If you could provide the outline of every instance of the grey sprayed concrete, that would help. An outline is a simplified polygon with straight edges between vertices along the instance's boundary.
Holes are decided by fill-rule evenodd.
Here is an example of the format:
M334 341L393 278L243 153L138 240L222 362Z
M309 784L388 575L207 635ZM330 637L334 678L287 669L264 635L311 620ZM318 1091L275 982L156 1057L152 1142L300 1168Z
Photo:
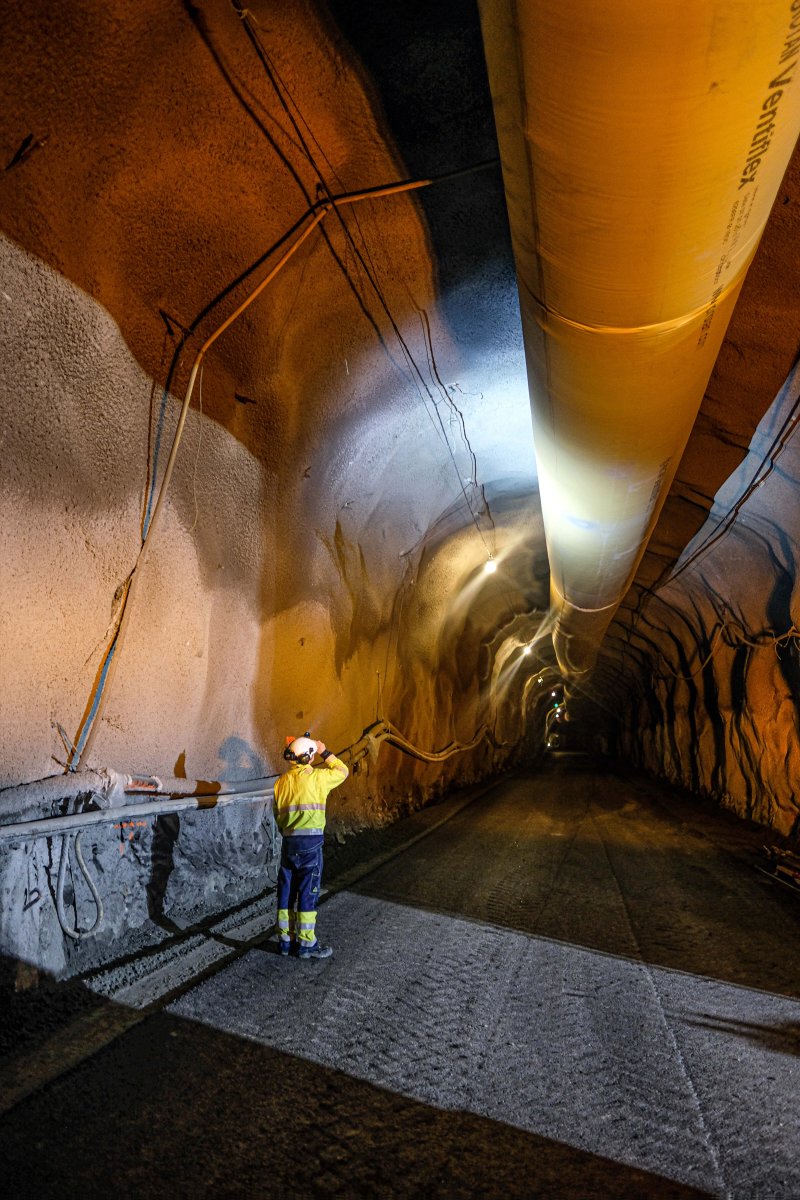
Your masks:
M313 964L281 959L270 944L256 948L6 1114L0 1134L0 1160L17 1196L258 1197L352 1196L677 1197L697 1195L770 1200L800 1196L800 1017L797 901L755 871L747 856L758 840L726 819L707 816L657 787L593 773L566 759L543 775L501 783L397 858L326 900L319 917L321 935L337 948L333 959Z

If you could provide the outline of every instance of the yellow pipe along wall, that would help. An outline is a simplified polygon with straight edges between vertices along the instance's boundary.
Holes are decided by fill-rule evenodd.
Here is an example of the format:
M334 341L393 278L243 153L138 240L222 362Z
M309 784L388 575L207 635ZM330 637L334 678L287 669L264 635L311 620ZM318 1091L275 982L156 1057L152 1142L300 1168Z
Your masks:
M800 129L800 0L481 0L481 18L517 272L541 497L550 564L555 650L565 678L577 680L593 667L600 642L637 568L685 447L745 275L759 241Z

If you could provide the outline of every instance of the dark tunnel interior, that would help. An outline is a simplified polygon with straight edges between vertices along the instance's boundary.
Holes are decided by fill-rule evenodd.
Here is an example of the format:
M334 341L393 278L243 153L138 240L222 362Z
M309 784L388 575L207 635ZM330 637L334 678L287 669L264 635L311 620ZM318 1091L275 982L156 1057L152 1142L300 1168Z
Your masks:
M796 952L750 961L763 911L744 917L727 900L739 885L663 822L734 857L755 852L780 897L775 931L795 946L800 826L800 504L800 12L797 0L598 6L583 0L386 1L89 0L49 5L20 0L0 10L4 68L0 89L0 407L2 411L0 627L0 954L8 1020L4 1058L41 1054L51 1028L108 1026L106 1040L144 1037L139 1014L88 981L110 970L133 991L177 944L190 961L156 1033L190 1077L196 1021L209 1023L220 1055L244 1056L240 1036L259 1044L241 1071L318 1077L352 1119L370 1106L431 1147L439 1135L469 1168L432 1187L393 1156L385 1177L358 1159L351 1195L743 1195L722 1167L679 1170L575 1129L555 1092L518 1115L509 1082L478 1103L473 1067L445 1065L442 1085L409 1084L346 1042L299 1061L291 1037L214 1019L216 957L255 948L259 985L302 1007L260 941L273 924L280 838L270 807L286 740L308 731L350 768L327 813L333 914L351 880L355 911L379 926L416 910L416 937L435 960L438 930L494 929L484 948L530 984L537 970L593 973L643 960L666 996L678 976L781 998L779 1052L796 1059ZM195 1195L317 1195L314 1171L261 1192L249 1159L239 1193L207 1182ZM661 879L672 916L637 927L638 871ZM734 1004L707 1022L700 988L692 1028L731 1032L768 1018ZM484 798L495 814L472 845L457 823ZM419 866L394 877L386 865L418 832ZM543 1170L535 1193L507 1181L537 1154ZM700 1112L689 1063L675 1089ZM12 1097L36 1090L0 1066ZM185 999L190 974L208 981L198 1003ZM3 1150L22 1157L27 1135L20 1125ZM703 930L724 930L714 958ZM714 904L690 892L701 874ZM440 1114L463 1112L456 1130Z

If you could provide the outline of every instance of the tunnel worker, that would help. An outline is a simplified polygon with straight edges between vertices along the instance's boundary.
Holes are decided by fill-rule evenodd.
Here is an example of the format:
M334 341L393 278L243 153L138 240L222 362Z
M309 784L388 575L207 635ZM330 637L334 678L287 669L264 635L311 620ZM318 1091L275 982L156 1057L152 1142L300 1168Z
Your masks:
M323 864L323 848L327 795L346 780L349 772L347 766L327 749L325 743L306 735L288 740L284 756L291 766L276 782L274 789L274 812L277 825L282 835L282 845L277 894L277 921L280 952L286 956L295 945L299 959L318 959L332 955L332 947L320 945L316 937L316 920ZM311 764L318 753L323 763L316 768Z

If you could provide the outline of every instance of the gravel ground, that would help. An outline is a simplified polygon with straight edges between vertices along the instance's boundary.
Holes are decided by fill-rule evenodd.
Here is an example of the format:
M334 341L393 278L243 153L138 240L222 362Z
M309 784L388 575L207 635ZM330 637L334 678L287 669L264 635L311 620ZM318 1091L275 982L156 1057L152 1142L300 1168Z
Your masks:
M333 959L308 963L279 958L271 942L256 946L6 1113L0 1132L0 1160L15 1197L261 1197L739 1197L743 1200L795 1200L800 1194L800 957L798 900L753 870L750 859L764 835L688 804L685 798L638 779L591 772L582 761L563 757L541 774L504 781L385 865L327 898L319 917L320 935L336 947Z

